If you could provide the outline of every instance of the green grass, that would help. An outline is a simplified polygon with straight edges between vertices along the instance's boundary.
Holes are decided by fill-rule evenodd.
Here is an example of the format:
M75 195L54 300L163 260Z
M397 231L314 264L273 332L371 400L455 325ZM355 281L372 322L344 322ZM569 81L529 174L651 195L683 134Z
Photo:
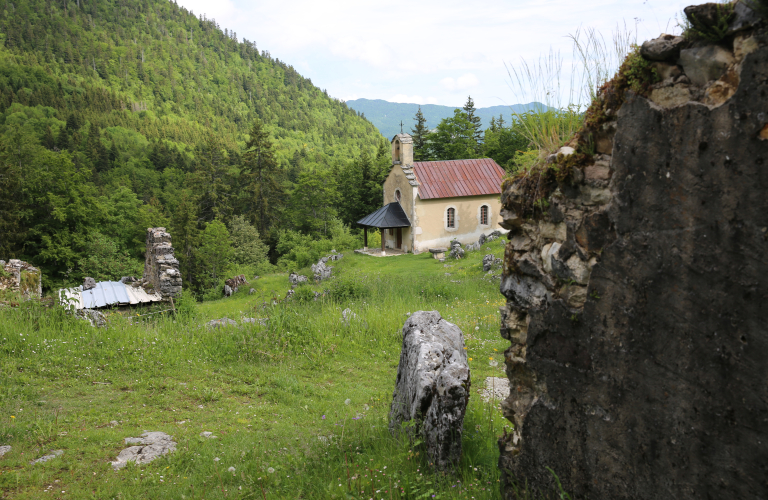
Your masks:
M13 447L0 461L0 498L174 498L477 498L499 498L497 437L508 422L502 418L497 403L483 403L477 393L487 376L503 376L503 351L508 344L499 336L498 307L503 303L497 280L483 274L480 261L485 253L504 254L501 241L495 241L446 268L428 254L377 258L348 253L335 266L333 279L309 289L328 292L319 301L277 303L289 289L286 273L266 276L250 284L257 292L249 296L248 287L231 298L195 305L187 316L109 314L110 329L96 330L57 311L31 303L0 309L0 444ZM462 463L455 476L432 473L422 448L391 437L386 427L401 345L401 329L410 312L435 309L464 330L469 355L473 387L464 427ZM110 463L124 447L123 438L139 436L144 430L163 431L176 437L178 450L150 464L112 471ZM226 316L239 322L245 317L267 319L267 323L208 330L205 322ZM58 448L64 450L63 456L34 466L28 462ZM341 311L349 306L359 317L346 325L341 321ZM215 440L199 437L202 431L214 432Z

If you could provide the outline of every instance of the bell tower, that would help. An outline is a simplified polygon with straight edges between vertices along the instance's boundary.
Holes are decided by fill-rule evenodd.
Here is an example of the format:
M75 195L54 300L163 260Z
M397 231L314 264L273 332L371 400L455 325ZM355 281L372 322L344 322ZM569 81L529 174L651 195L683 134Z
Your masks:
M404 166L413 164L413 141L411 136L406 133L401 133L394 136L391 142L391 152L393 165L399 165Z

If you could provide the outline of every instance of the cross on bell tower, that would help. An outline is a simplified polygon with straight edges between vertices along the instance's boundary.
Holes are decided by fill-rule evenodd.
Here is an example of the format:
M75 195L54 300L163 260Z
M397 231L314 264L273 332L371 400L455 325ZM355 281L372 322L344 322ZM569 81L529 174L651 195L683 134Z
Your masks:
M401 135L403 132L403 123L401 119L400 125L401 131Z

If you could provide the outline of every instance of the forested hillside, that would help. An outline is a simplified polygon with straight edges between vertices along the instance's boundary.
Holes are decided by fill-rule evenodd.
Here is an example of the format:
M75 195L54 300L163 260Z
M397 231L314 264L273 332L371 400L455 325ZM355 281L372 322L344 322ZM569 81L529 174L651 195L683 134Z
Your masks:
M23 258L44 268L46 286L77 282L86 274L101 280L139 271L145 228L156 224L170 227L187 282L199 292L215 288L222 277L220 267L209 268L209 259L224 256L229 267L263 265L268 244L273 262L282 256L287 267L298 258L278 242L299 237L292 230L317 237L348 234L341 223L350 224L365 210L379 208L381 194L379 182L387 167L388 144L372 124L301 76L291 66L225 28L165 0L18 0L0 5L0 259Z

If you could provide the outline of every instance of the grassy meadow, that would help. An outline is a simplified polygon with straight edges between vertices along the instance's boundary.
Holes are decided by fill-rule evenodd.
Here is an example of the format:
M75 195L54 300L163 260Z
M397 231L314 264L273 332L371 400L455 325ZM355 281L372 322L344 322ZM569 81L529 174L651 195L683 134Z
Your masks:
M503 240L495 240L459 261L440 263L427 254L379 258L348 253L334 265L334 277L326 282L298 287L292 301L282 302L289 288L287 274L268 275L250 282L256 293L248 295L248 285L232 297L199 304L182 299L178 315L140 315L147 310L108 313L110 328L99 329L33 302L0 310L0 444L13 447L0 461L0 499L77 498L122 499L435 498L499 498L497 437L507 423L495 402L485 404L477 394L487 376L503 376L504 341L499 335L498 307L503 304L497 279L482 272L482 257L488 253L503 256ZM470 358L472 394L464 423L463 458L456 475L435 474L424 456L423 445L393 438L386 428L399 358L403 322L416 310L436 310L463 330ZM166 431L178 443L176 451L149 464L114 471L110 463L125 446L123 438L140 436L143 431ZM238 326L209 330L206 322L225 316L238 322ZM30 461L60 449L64 455L32 466ZM343 323L342 311L349 307L357 316ZM200 437L202 431L212 432L215 438ZM243 318L266 319L244 324ZM315 291L327 293L313 301Z

